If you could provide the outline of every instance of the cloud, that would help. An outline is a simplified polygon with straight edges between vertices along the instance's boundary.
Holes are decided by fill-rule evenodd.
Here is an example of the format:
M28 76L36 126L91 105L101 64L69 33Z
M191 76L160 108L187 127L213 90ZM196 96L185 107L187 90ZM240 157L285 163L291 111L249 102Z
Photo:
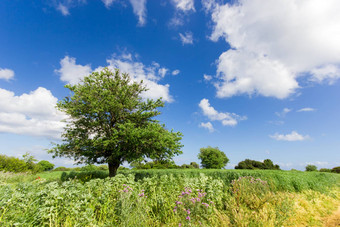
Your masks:
M326 81L333 82L340 78L340 44L337 40L340 40L340 2L336 0L241 0L237 1L233 4L221 4L211 0L203 0L202 4L205 8L206 12L211 13L211 18L214 24L211 40L216 41L222 38L230 45L231 49L221 54L217 62L217 74L220 80L215 84L218 97L229 97L242 94L259 95L284 99L296 92L299 87L297 79L303 76L310 80L320 82Z
M134 14L138 17L138 25L141 26L145 25L146 21L146 0L130 0L130 2L132 6Z
M212 124L210 123L212 122L203 123L203 122L198 126L200 127L208 129L210 133L214 132L215 130Z
M110 7L113 3L115 0L102 0L102 1L104 4L106 8L110 8Z
M204 73L204 77L203 75L205 81L209 81L212 80L212 76L205 74Z
M285 134L287 135L275 133L274 135L268 135L272 138L279 141L302 141L306 140L310 138L309 135L306 135L304 136L295 131L293 131L289 134Z
M70 8L73 8L86 3L86 0L54 0L52 4L53 4L54 8L58 11L62 13L62 15L66 16L70 15Z
M172 71L172 75L174 75L174 76L179 74L180 72L181 71L177 69L177 70Z
M15 74L13 70L4 68L5 69L0 68L0 79L3 79L9 81L7 80L13 79Z
M61 120L65 119L66 115L58 111L55 107L58 100L54 97L50 91L42 87L40 87L28 94L24 94L17 96L12 92L4 89L0 89L0 132L45 137L56 139L60 139L61 133L65 124Z
M314 108L306 107L308 108L303 108L298 110L297 112L311 112L316 110Z
M111 58L107 59L107 67L112 70L118 68L121 72L129 74L134 81L139 81L143 80L144 84L149 90L143 93L142 97L146 98L155 99L162 97L164 101L169 102L174 101L169 91L170 84L160 84L159 81L166 75L169 70L165 67L161 67L159 63L155 62L148 66L147 66L142 63L135 60L131 54L125 53L119 56L114 54ZM82 65L76 64L76 59L72 57L66 56L60 61L61 68L54 71L60 75L60 79L66 83L75 84L79 83L81 79L90 74L92 70L90 65ZM99 66L93 71L98 71L102 70L105 66Z
M177 10L180 10L185 12L188 11L195 11L194 2L194 0L172 0L172 2Z
M61 82L62 81L69 83L73 85L78 83L82 78L89 75L92 71L91 67L89 64L84 66L82 65L76 64L76 59L72 57L66 56L64 58L60 60L60 62L61 68L57 70L54 71L60 75Z
M61 3L60 2L57 8L57 10L61 12L64 16L70 15L69 10L69 8L65 5L64 5Z
M287 113L291 112L292 110L293 109L285 108L280 112L275 112L275 114L279 117L285 117Z
M246 117L242 117L234 113L223 112L219 112L214 109L210 104L208 99L202 99L199 104L199 106L202 110L203 111L203 115L207 116L211 121L221 121L222 125L227 126L234 126L238 124L238 121L247 119Z
M182 33L179 33L180 38L182 43L182 45L189 44L193 44L193 36L192 32L185 32L184 36Z

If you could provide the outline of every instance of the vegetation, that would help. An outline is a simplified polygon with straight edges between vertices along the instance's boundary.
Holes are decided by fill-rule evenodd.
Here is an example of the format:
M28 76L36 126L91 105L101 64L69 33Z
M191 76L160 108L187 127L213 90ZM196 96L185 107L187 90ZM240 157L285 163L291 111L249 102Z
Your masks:
M334 167L331 171L334 173L340 173L340 166L338 167Z
M276 170L280 170L280 169L279 165L274 165L272 161L269 159L264 160L263 162L247 159L246 160L239 162L237 166L235 166L235 169L267 169Z
M60 172L49 172L44 175L33 175L19 178L14 174L0 173L0 225L5 226L159 226L295 226L321 226L325 217L330 215L339 205L340 194L337 185L340 180L340 175L331 173L249 170L191 170L150 170L120 171L115 178L95 179L83 183L78 180L72 180L61 183L44 178L52 174L60 174ZM291 190L280 189L280 185L299 185L300 190ZM222 178L214 177L214 173L230 173L228 182ZM138 173L144 173L146 177L137 179ZM239 176L247 174L254 174L258 176ZM88 173L86 170L76 173ZM15 177L16 181L8 182ZM146 173L154 173L148 177ZM165 173L159 175L155 173ZM323 190L313 190L318 188Z
M214 148L209 146L209 147L200 149L200 154L199 152L198 157L201 161L201 164L203 168L210 169L221 169L225 167L229 161L229 160L225 154L225 153L219 150L220 149L216 147Z
M43 160L38 163L36 163L37 160L31 155L29 153L25 153L27 154L24 154L22 159L14 157L10 157L5 155L0 155L0 171L11 172L16 173L20 173L28 172L35 173L39 172L53 169L54 165L48 162Z
M317 171L317 167L314 165L308 165L305 167L306 171Z
M53 169L55 165L53 164L48 161L44 160L41 161L37 163L37 164L42 171L48 171L53 170Z
M57 144L49 152L54 154L54 156L64 156L72 158L78 163L86 163L90 164L99 163L108 163L109 172L111 177L115 175L118 168L124 161L131 162L145 158L158 159L168 159L178 154L182 153L180 141L183 135L179 132L169 131L154 118L161 113L156 109L164 106L164 102L160 99L156 100L143 100L140 95L147 90L142 81L138 83L131 80L128 74L121 74L118 69L113 72L106 68L100 72L94 72L90 75L86 77L78 85L69 85L64 86L72 92L71 96L65 98L57 104L58 109L66 113L70 118L63 134L63 144Z

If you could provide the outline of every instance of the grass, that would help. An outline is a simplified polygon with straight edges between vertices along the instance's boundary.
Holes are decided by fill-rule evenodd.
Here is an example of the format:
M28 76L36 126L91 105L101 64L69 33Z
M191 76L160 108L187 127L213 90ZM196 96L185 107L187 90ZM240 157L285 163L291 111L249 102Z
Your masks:
M340 204L339 182L340 176L336 174L285 171L201 170L148 170L146 171L122 171L115 178L95 179L83 181L78 180L60 181L61 172L51 172L35 175L8 175L0 174L0 226L7 226L164 226L228 226L321 226L326 217L331 215ZM253 174L254 178L248 176Z

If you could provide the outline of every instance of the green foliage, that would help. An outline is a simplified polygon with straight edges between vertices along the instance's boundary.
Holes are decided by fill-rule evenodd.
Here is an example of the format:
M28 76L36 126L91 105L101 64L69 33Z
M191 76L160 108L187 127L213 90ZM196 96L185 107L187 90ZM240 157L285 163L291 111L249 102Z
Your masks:
M314 165L308 165L305 167L306 171L317 171L317 167Z
M321 172L332 172L332 170L327 168L322 168L318 171Z
M70 168L69 168L61 166L62 167L58 167L53 170L54 171L69 171L72 169Z
M90 75L84 78L82 82L76 85L65 85L71 91L73 95L64 99L57 104L58 109L64 112L72 119L68 124L63 135L63 144L57 144L49 152L54 154L54 156L64 156L72 158L78 163L109 163L110 176L114 176L118 168L124 161L131 162L137 160L146 158L157 159L167 159L182 153L180 141L183 135L179 132L169 131L154 118L161 113L156 109L164 106L164 102L160 99L156 100L143 100L140 95L147 90L143 82L137 83L132 81L128 74L121 74L118 69L112 72L107 68L100 72L94 72Z
M257 170L204 170L190 169L188 170L148 170L122 171L125 175L118 173L115 178L95 179L91 180L85 179L76 174L88 174L88 171L74 172L74 178L64 182L47 182L43 176L59 174L61 172L45 172L31 180L13 184L4 183L2 175L0 172L0 225L5 226L179 226L179 222L184 226L289 226L304 225L313 226L306 222L290 222L285 221L300 209L293 204L300 204L314 206L327 202L330 197L336 201L328 206L336 208L337 199L339 194L333 194L328 190L328 186L334 186L340 179L338 174L314 172L269 171ZM279 179L287 185L294 181L298 183L304 182L308 185L317 185L312 182L321 182L324 194L318 193L307 188L303 188L303 192L294 194L278 191L278 187L272 187L271 179ZM137 173L152 173L152 176L137 179ZM315 213L301 212L299 218L306 215L313 220ZM299 197L305 193L309 200L303 200ZM257 175L253 177L239 177L246 174ZM226 175L217 178L218 173ZM67 177L68 173L63 173L63 177ZM229 179L235 179L230 184ZM316 222L316 226L322 225ZM22 176L29 178L26 174ZM325 213L333 211L330 209ZM224 179L228 177L228 182ZM8 177L7 173L3 173Z
M49 162L50 161L43 160L41 162L40 160L37 164L40 168L42 171L48 171L53 170L53 169L55 165Z
M331 171L334 173L340 173L340 166L338 167L331 168L333 169Z
M21 159L13 157L9 157L5 155L0 155L0 171L12 172L16 173L23 172L29 172L36 173L42 171L41 167L35 163L36 159L28 153L27 152L24 156L23 154L23 159Z
M225 154L225 153L219 150L219 148L215 148L208 146L210 147L205 148L201 148L198 157L201 161L201 164L203 168L210 169L221 169L225 167L229 161L229 160Z
M274 165L272 161L269 159L264 160L263 162L247 159L246 160L239 162L237 166L235 166L235 169L267 169L276 170L280 170L280 169L279 165Z

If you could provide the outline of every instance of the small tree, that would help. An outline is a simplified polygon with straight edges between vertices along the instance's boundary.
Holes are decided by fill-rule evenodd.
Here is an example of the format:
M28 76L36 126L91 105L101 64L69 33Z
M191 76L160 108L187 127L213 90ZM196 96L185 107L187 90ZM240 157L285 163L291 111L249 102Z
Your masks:
M156 100L143 100L140 95L147 90L142 81L138 83L131 80L128 74L121 74L118 69L113 72L106 68L100 72L94 72L90 75L86 77L77 85L66 85L65 87L69 89L72 95L64 99L57 104L58 109L66 113L70 118L63 134L63 144L57 144L49 152L54 154L54 156L63 156L72 158L78 163L85 163L89 164L100 163L108 163L109 175L111 177L115 176L118 168L124 161L130 162L145 158L169 158L181 153L181 146L180 141L183 135L179 132L169 131L154 118L161 113L156 109L164 106L164 102L160 99Z
M37 164L40 168L42 171L49 171L53 169L55 165L49 162L50 161L43 160L41 162L40 160Z
M215 147L215 148L208 146L210 147L205 148L201 148L198 157L201 161L201 164L203 168L212 169L219 169L224 168L229 161L229 160L225 154L225 153L219 150L219 148Z
M306 171L317 171L317 167L314 165L308 165L304 168L306 168Z

